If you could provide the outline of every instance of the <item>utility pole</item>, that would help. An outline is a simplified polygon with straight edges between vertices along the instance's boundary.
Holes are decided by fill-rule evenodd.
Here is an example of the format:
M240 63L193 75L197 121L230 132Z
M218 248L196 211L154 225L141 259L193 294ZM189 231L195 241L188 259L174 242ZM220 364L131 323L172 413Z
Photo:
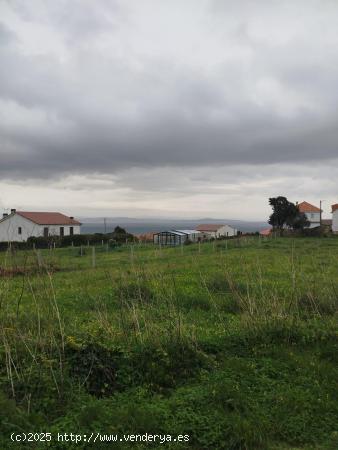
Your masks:
M320 200L320 227L322 224L322 202L325 200Z
M107 231L106 218L103 219L104 223L104 233L106 234Z

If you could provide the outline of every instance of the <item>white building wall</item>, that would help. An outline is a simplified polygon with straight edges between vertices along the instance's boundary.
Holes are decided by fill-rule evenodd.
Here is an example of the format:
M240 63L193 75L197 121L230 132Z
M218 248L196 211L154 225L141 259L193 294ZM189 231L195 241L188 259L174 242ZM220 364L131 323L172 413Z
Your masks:
M333 233L338 234L338 209L332 213L332 229Z
M218 236L216 237L225 236L236 236L237 234L237 230L234 228L228 225L224 225L218 230L217 234Z
M237 234L237 230L229 225L225 225L220 227L217 231L202 231L203 236L210 239L211 238L218 238L223 236L225 237L229 237L236 236Z
M310 224L309 228L312 228L320 226L320 213L318 212L314 212L312 213L308 212L304 214L306 215L308 222L309 220Z
M217 236L216 237L216 232L212 231L202 231L201 233L203 237L207 239L216 238Z
M64 229L64 236L69 236L71 227L73 227L73 234L80 234L80 226L76 225L48 225L50 226L45 225L47 226L42 226L42 228L48 227L49 231L49 236L60 236L60 228L63 227Z
M49 236L60 236L60 225L39 225L17 214L12 214L0 222L0 242L7 242L11 241L22 242L26 241L29 237L33 236L35 237L44 236L44 228L48 228ZM72 225L64 225L64 236L70 235L70 229ZM80 234L80 225L73 225L73 234ZM21 228L21 235L19 232L19 228Z
M36 224L17 214L10 215L0 222L0 242L18 241L19 242L25 241L31 236L39 236L40 232L39 225ZM19 227L21 227L21 234L19 234Z

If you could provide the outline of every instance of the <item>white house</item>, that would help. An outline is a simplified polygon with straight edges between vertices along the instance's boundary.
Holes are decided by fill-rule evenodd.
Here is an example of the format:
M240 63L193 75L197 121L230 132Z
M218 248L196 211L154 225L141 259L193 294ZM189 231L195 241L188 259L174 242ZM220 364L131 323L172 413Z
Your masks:
M310 223L309 228L313 228L318 227L320 226L321 212L320 208L317 207L305 201L304 201L298 204L297 205L300 212L305 214L307 218L307 219Z
M338 234L338 204L334 204L333 206L332 204L332 232L336 234Z
M3 217L0 221L0 242L26 241L31 236L37 237L42 236L46 237L51 236L65 236L77 234L80 234L81 230L81 223L76 220L72 217L69 217L57 212L37 212L17 211L13 208L10 214L3 213Z
M196 230L200 231L206 238L214 238L236 236L238 231L234 228L226 224L201 224L196 227Z

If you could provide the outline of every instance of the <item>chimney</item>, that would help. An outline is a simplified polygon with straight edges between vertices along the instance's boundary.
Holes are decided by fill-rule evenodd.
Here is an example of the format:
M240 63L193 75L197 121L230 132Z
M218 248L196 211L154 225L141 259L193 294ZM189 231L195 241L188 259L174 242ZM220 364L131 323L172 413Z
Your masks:
M11 209L11 214L15 214L16 213L16 209Z
M3 218L7 217L8 215L8 213L3 213Z

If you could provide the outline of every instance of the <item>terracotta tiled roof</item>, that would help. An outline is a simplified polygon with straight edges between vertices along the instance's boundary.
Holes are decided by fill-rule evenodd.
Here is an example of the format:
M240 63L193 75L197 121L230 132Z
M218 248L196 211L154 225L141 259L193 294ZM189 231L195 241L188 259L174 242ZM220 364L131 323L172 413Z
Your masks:
M310 213L316 212L320 212L320 208L317 207L305 201L304 201L300 203L299 202L298 207L299 211L303 213L312 212Z
M332 206L332 212L336 211L338 208L338 203L333 205Z
M81 223L74 219L57 212L36 212L16 211L17 214L37 224L42 225L81 225Z
M214 232L215 232L225 225L219 224L200 224L202 225L198 225L196 228L197 231Z
M269 236L272 232L272 228L266 228L268 229L261 230L259 233L260 235L265 236Z
M148 241L152 241L153 239L153 237L156 232L144 232L146 233L137 234L136 236L140 241L144 242Z

